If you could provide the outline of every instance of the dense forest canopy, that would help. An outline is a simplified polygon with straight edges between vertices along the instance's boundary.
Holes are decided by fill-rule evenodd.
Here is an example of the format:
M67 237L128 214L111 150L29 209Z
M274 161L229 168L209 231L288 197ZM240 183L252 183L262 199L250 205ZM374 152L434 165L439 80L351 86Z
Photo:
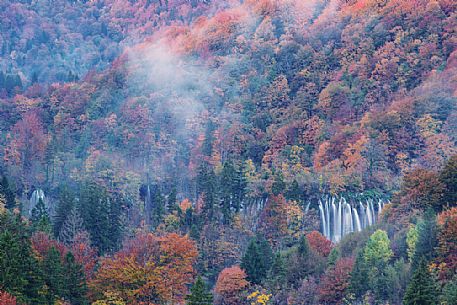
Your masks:
M12 0L0 3L0 304L222 304L457 304L457 3L452 0L103 0Z

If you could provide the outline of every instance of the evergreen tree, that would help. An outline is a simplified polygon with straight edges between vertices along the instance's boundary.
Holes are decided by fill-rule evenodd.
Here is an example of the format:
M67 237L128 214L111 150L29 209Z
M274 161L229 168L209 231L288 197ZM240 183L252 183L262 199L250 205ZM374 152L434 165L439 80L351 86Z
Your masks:
M233 197L233 201L232 205L235 212L236 214L240 211L245 195L246 191L247 183L246 177L242 166L238 166L238 167L235 174L234 181L235 181L234 186Z
M435 255L435 248L437 245L437 227L435 214L432 209L429 209L425 212L423 220L419 221L417 225L417 231L418 235L417 240L415 244L415 250L413 255L412 264L412 270L414 271L417 267L422 258L429 262Z
M205 137L204 141L202 145L202 152L204 156L211 156L213 151L213 143L215 139L214 136L214 132L216 127L214 123L210 120L209 120L207 124L205 133Z
M74 194L68 186L62 186L59 190L59 198L56 209L54 218L53 227L54 236L59 237L60 232L69 212L73 210L74 204Z
M272 184L272 193L276 196L284 192L286 188L286 185L283 179L283 176L281 172L277 172L275 176L274 175L274 180Z
M46 207L41 197L38 201L38 202L34 208L32 210L32 215L31 219L34 231L40 231L45 232L50 234L52 232L52 228L49 216Z
M59 241L63 242L66 245L70 245L74 242L76 235L84 230L83 220L80 215L76 207L73 207L70 212L65 221L61 227L61 230L59 236Z
M189 294L186 298L186 304L189 305L212 305L213 303L213 298L212 294L208 291L204 282L200 276L199 275L196 281L190 290L191 294Z
M440 304L446 305L457 304L457 275L456 275L453 280L446 283L444 287L443 288L443 292L441 298L441 302Z
M421 259L417 267L407 288L403 301L403 305L433 305L437 304L437 290L434 282L432 276L428 270L427 263L425 259Z
M268 242L261 236L252 239L249 244L245 254L242 259L241 267L245 270L247 277L248 281L254 284L260 284L266 277L271 266L273 253L270 246Z
M84 223L84 227L89 234L93 245L102 253L115 251L119 244L122 232L122 203L119 197L109 198L105 190L104 190L95 184L87 183L81 188L80 201L80 208L79 210Z
M288 189L286 194L286 198L289 200L293 200L298 202L302 202L301 201L303 197L303 189L302 191L297 181L295 180L294 180Z
M175 186L173 186L169 195L168 194L167 203L167 208L169 213L171 213L175 211L178 211L179 207L177 203L177 191Z
M440 173L440 181L444 184L446 189L443 195L444 203L450 205L455 205L457 202L457 155L454 155L449 159Z
M298 250L299 257L306 258L309 256L310 252L310 248L309 243L305 235L302 235L299 241Z
M232 204L236 187L235 182L236 172L232 162L225 162L222 169L220 181L220 187L221 211L223 215L223 220L226 225L231 221L232 213Z
M340 257L340 253L338 249L337 248L333 248L330 253L328 257L327 262L328 267L334 267L337 261Z
M270 270L268 276L268 284L273 291L276 291L283 287L286 282L286 276L287 270L286 269L284 260L280 252L278 252L275 256Z
M46 254L43 260L42 265L44 281L47 287L46 296L48 304L54 304L55 300L64 296L64 288L66 284L64 280L63 272L63 268L59 251L55 247L51 247Z
M20 215L13 215L9 213L0 213L0 285L1 289L17 297L18 302L30 304L43 304L44 300L40 292L43 288L43 282L41 276L41 271L38 267L38 263L33 253L29 238L29 233L26 226L22 221Z
M252 239L249 244L247 249L242 259L241 267L246 273L248 281L254 284L260 284L264 276L261 264L260 251L255 239Z
M76 263L75 259L72 253L68 252L65 257L63 268L65 282L65 293L64 291L65 298L71 302L71 304L78 304L83 305L87 303L86 295L87 291L86 281L84 273L83 268L80 264Z
M152 223L155 228L156 227L162 222L165 212L165 200L158 186L154 186L153 191L153 196L152 201L153 199L153 211L152 218L153 216Z
M9 182L6 176L3 176L0 182L0 194L4 195L5 202L5 206L8 210L12 210L16 205L15 196L14 192L12 191L10 187Z
M197 179L197 194L204 197L203 213L207 220L211 220L214 216L215 211L216 193L216 177L212 168L204 161L200 166L198 170Z
M357 255L353 269L351 273L350 282L350 290L358 300L367 292L368 288L368 283L367 279L368 275L368 268L367 268L364 256L364 250L359 250Z

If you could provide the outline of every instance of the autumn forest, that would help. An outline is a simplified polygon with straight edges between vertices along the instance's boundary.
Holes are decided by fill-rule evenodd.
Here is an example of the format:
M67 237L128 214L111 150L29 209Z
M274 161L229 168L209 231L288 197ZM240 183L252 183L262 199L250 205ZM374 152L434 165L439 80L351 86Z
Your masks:
M0 305L457 305L457 2L453 0L0 0Z

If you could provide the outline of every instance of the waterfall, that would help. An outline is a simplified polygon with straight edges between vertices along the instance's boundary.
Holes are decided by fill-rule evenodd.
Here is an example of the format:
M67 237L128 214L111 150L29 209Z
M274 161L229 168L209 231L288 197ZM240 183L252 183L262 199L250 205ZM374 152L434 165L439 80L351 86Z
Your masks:
M338 231L338 226L336 210L336 206L334 200L332 200L332 212L333 220L332 218L333 224L333 234L337 239Z
M357 232L361 231L365 228L375 224L384 205L384 201L380 199L375 203L373 199L369 199L364 202L358 200L358 203L348 202L345 197L335 198L337 197L323 196L318 202L322 228L322 232L325 237L334 242L338 242L346 235L352 232ZM310 203L306 207L306 211L308 210Z
M360 220L357 209L356 207L353 207L353 214L355 226L355 230L358 232L360 232L362 229Z
M319 199L319 208L321 216L323 231L323 235L327 237L327 238L331 238L330 237L327 233L326 229L327 227L326 223L326 219L323 205L321 201Z
M35 190L34 190L30 199L29 212L29 214L31 217L33 208L37 205L40 199L46 204L45 195L42 189L38 188Z
M309 210L309 206L310 208L311 201L309 201L306 206L305 211L305 215Z

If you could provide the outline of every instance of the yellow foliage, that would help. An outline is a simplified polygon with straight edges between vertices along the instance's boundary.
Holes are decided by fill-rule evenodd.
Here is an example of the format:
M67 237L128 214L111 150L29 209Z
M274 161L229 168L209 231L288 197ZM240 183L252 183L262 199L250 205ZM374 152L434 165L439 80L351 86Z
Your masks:
M272 295L270 294L260 293L259 291L255 291L248 295L247 299L251 301L251 305L267 305Z

